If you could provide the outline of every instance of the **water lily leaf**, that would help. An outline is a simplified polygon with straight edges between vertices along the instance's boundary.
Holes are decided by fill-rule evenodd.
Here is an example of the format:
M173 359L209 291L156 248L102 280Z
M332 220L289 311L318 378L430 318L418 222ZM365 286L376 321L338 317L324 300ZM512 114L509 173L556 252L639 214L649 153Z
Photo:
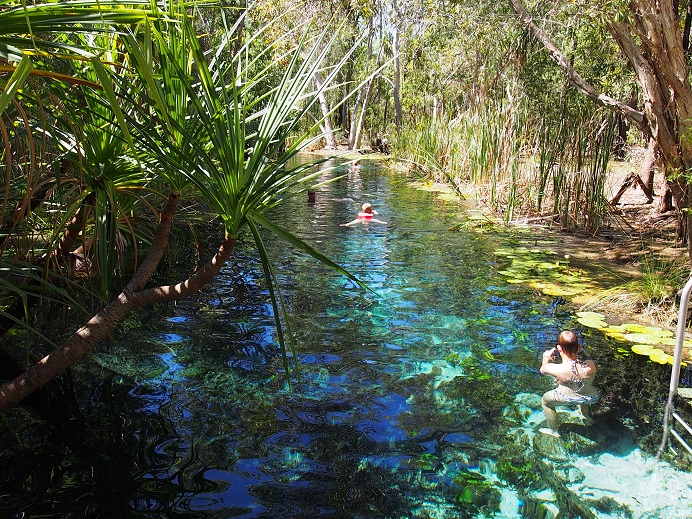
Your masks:
M673 363L673 357L659 350L661 352L654 352L649 355L650 359L655 362L660 364Z
M652 335L656 334L656 330L660 331L663 329L656 327L648 326L632 323L624 323L622 326L634 333L640 333Z
M675 346L677 341L675 337L661 337L659 341L662 344L671 346Z
M605 315L597 312L587 311L579 311L581 312L576 312L576 316L580 317L591 318L598 318L601 320L605 320Z
M443 193L439 193L436 198L444 201L455 202L459 202L459 197L456 193L452 192L447 193L447 192Z
M659 344L661 343L660 339L662 338L643 333L631 333L629 334L625 334L624 338L632 342L638 343L649 344Z
M646 355L648 356L653 350L657 350L657 349L648 344L634 344L631 349L634 353L642 355Z
M556 296L573 295L579 292L571 287L564 287L555 283L535 281L530 284L534 288L542 290L543 293L550 295Z
M581 325L591 328L601 329L609 327L601 314L597 314L592 312L579 312L586 315L580 316L577 320Z
M498 271L498 273L505 276L517 278L521 278L525 277L522 273L512 269L508 269L506 270Z
M657 337L672 337L675 335L672 331L663 329L659 327L653 326L647 326L632 324L627 323L622 326L626 328L635 333L640 333L649 335Z
M609 334L617 335L621 335L626 334L628 330L623 326L619 325L611 325L605 330L604 331Z
M540 269L553 269L557 268L557 265L552 263L545 262L541 262L537 264L537 267Z

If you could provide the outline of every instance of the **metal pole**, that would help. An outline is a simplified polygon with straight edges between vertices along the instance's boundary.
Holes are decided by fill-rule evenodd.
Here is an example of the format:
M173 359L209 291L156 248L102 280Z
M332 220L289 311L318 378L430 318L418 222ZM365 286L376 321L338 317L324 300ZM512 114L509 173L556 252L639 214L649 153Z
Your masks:
M662 441L656 457L657 460L660 460L669 437L670 429L670 419L673 412L674 400L678 388L680 375L680 368L682 360L682 348L684 339L689 302L692 289L692 277L687 282L682 291L678 319L676 335L676 343L670 382L669 394L664 413L664 420Z

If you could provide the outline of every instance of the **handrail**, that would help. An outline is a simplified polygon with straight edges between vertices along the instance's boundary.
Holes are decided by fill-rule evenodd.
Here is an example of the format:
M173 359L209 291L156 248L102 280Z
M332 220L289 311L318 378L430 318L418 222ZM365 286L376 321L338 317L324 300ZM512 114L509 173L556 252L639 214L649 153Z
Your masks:
M692 276L685 285L682 291L676 333L676 343L671 374L669 393L668 400L665 408L662 441L655 459L660 460L660 459L667 443L670 432L670 419L674 409L674 399L678 388L680 376L680 370L682 359L682 348L684 339L690 295L692 291Z

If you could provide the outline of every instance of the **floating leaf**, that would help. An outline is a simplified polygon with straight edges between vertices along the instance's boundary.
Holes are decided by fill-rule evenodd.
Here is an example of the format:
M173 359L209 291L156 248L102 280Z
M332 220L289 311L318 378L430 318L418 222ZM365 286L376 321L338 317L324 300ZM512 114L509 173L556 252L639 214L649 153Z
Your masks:
M616 335L622 335L626 334L628 330L623 326L619 325L611 325L605 330L604 331L609 334Z
M621 325L634 333L640 333L649 335L657 337L672 337L675 335L672 331L663 329L659 327L653 326L647 326L635 324L628 323Z
M506 270L498 271L499 274L510 277L520 278L524 277L523 274L515 270L509 269Z
M452 192L453 193L439 193L436 198L445 201L453 202L457 202L460 200L458 195L456 193Z
M648 355L657 348L654 348L648 344L636 344L631 347L633 353L643 355Z
M654 352L649 355L650 359L655 362L660 364L673 363L673 357L659 350L661 352Z
M541 269L554 269L558 266L555 264L546 262L542 262L537 264L537 267Z
M591 312L580 312L585 315L580 316L576 321L586 327L600 329L607 328L608 324L603 320L603 315Z
M569 296L573 295L577 293L577 291L570 289L563 288L555 286L553 287L548 287L542 290L545 294L553 296Z
M660 344L661 342L660 337L649 335L645 333L631 333L626 335L625 333L624 338L632 342L638 343L651 344Z
M659 341L661 345L662 344L675 347L677 344L677 339L674 337L662 337ZM683 340L683 347L690 348L692 347L692 342L691 342L687 340Z
M579 311L581 312L576 312L576 316L580 317L591 318L598 318L602 320L605 320L605 315L597 312L587 311Z
M626 323L622 325L628 330L635 333L639 333L646 334L654 336L663 337L669 337L675 335L670 330L664 330L660 327L648 326L632 323Z

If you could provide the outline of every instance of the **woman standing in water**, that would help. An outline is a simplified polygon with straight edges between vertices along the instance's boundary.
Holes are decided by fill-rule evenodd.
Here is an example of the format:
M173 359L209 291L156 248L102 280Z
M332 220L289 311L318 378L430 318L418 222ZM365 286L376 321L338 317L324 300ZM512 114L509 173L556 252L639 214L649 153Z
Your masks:
M580 361L577 357L580 347L576 334L571 331L564 331L559 334L557 346L545 351L540 369L542 374L551 375L556 378L558 384L556 388L545 393L542 398L542 406L546 415L548 427L539 429L539 432L560 438L559 430L560 420L555 408L559 405L579 405L584 424L588 426L593 424L593 420L590 415L590 406L599 400L600 392L592 385L597 369L593 360Z

